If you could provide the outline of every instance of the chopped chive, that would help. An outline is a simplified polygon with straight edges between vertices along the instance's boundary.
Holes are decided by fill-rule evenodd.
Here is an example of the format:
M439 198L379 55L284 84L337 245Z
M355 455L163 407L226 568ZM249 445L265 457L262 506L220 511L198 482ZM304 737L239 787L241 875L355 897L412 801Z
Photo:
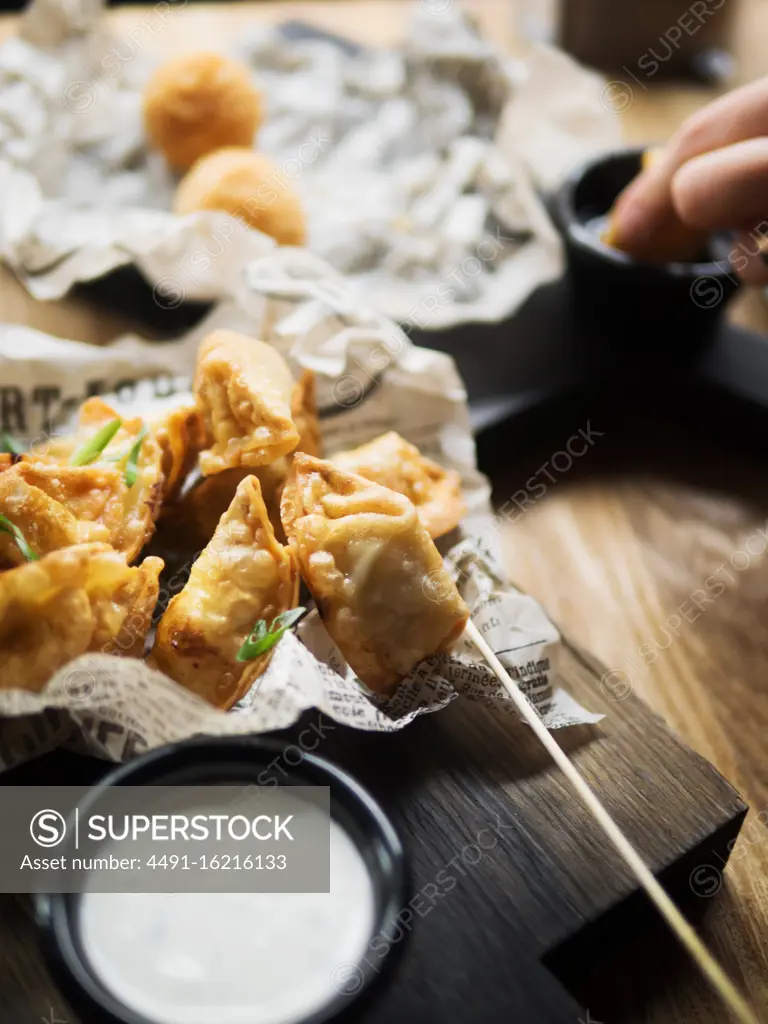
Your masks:
M5 516L0 513L0 531L11 535L24 558L28 561L38 560L39 556L31 550L21 530Z
M262 619L257 622L241 647L236 657L236 661L243 662L249 661L267 652L280 640L284 633L294 625L307 610L303 607L298 607L278 615L273 621L268 630L266 621Z
M102 427L87 441L70 456L69 464L73 466L85 466L95 461L118 432L122 424L121 419L117 418L110 421Z
M141 429L134 444L131 448L128 454L124 475L124 480L127 487L131 488L136 481L138 473L138 460L143 442L148 432L148 427L143 423Z
M0 452L9 453L15 455L21 455L24 451L23 447L8 433L2 433L0 436Z

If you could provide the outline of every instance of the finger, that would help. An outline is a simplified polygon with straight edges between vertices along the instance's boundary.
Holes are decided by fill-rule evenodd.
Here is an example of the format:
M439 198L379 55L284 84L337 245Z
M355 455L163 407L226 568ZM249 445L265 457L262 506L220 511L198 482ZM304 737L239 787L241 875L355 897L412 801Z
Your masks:
M690 228L678 215L674 206L671 187L673 174L670 170L670 155L666 152L661 152L654 163L632 182L616 202L610 217L610 227L605 242L640 259L652 262L684 261L697 259L705 245L705 235L699 230Z
M677 214L688 224L706 231L739 227L756 224L768 213L768 135L734 144L699 156L685 163L675 174L672 181L672 197Z
M698 155L752 138L768 135L768 75L754 82L726 94L702 108L686 120L667 146L673 161L678 167Z
M611 212L609 243L628 252L641 256L651 247L654 238L675 213L668 184L671 179L671 173L665 169L670 158L661 150L656 159L641 172L618 197Z
M745 283L756 285L768 285L768 232L768 223L764 221L761 225L748 232L742 232L736 237L734 245L729 255L732 267Z
M613 233L620 247L629 252L652 249L653 239L676 214L671 193L672 179L683 164L700 155L757 136L768 135L768 77L724 95L689 118L666 146L655 163L641 174L625 191L616 204L613 220Z

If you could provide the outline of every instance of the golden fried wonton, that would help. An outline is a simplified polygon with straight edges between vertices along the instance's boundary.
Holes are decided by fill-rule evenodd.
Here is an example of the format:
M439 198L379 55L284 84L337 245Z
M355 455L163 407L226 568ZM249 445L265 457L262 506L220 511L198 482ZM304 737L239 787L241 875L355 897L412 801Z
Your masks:
M285 543L286 539L280 515L280 501L284 484L288 477L293 456L297 450L318 457L321 452L321 442L315 395L315 376L312 370L304 370L298 382L294 385L291 404L292 415L299 433L299 443L294 452L282 457L270 464L257 468L254 472L259 480L265 504L278 540Z
M43 491L73 515L80 525L83 541L100 542L111 542L122 527L124 511L123 506L123 476L121 471L112 466L97 463L89 466L71 466L48 462L39 462L25 456L7 473L8 477L18 476L28 484Z
M448 648L462 633L469 614L432 541L420 521L414 505L404 496L359 476L346 473L327 462L297 452L283 495L281 509L284 528L297 553L301 572L313 596L324 624L360 680L380 694L390 694L420 661L436 652Z
M148 558L139 567L129 567L122 556L105 544L84 544L62 549L0 574L0 688L18 688L39 692L58 669L80 655L89 652L141 654L158 592L158 577L163 564L161 559Z
M101 506L99 517L110 530L109 542L131 562L153 534L163 495L163 451L157 439L141 418L123 418L118 430L94 460L86 466L68 466L69 462L96 433L120 416L100 398L90 398L81 406L76 433L53 438L32 450L24 459L29 462L49 462L72 469L87 469L89 473L79 475L84 482L91 478L94 493L89 496L84 485L78 492L77 502L82 508L92 503L94 508ZM133 448L139 445L135 465L134 480L129 484L126 479L128 464ZM63 493L60 500L69 507L69 502L75 500L73 491L68 499ZM76 474L68 474L68 481L74 481Z
M82 404L78 412L77 425L73 433L56 435L32 447L28 453L30 457L48 459L52 461L66 464L81 444L107 423L119 417L111 407L99 397L91 397Z
M200 477L179 502L165 507L160 522L163 543L168 543L171 548L180 547L186 550L201 550L211 538L220 520L231 504L240 482L253 474L253 470L246 466L220 472L208 477Z
M111 601L94 604L94 613L96 624L91 650L139 658L143 656L146 638L159 595L159 576L164 566L163 560L154 556L148 556L137 566L129 568L124 580L113 592Z
M416 506L420 519L432 538L440 537L455 528L467 510L461 494L461 479L456 471L444 469L437 464L421 455L418 449L394 432L389 432L360 447L334 454L329 461L349 473L355 473L406 496Z
M238 662L235 657L257 622L263 619L269 625L276 616L295 607L298 599L299 577L293 553L277 542L255 477L249 475L239 485L233 502L220 521L211 541L194 564L187 584L171 601L158 625L152 660L156 666L184 686L217 707L229 708L246 694L254 681L265 669L271 656L270 651L249 662Z
M299 442L296 450L318 457L322 455L322 448L316 400L316 377L312 370L304 369L298 381L294 386L291 399L291 409L292 417L299 433Z
M269 464L255 468L242 467L226 470L203 478L192 487L175 508L168 509L168 517L173 529L177 528L189 546L197 548L204 546L211 537L221 517L230 506L239 483L251 473L259 480L263 499L278 540L284 543L285 537L280 517L279 504L283 486L290 470L291 453ZM320 451L320 436L315 398L315 374L310 370L304 370L292 393L291 406L292 416L300 436L297 449L316 456Z
M197 405L214 445L200 455L200 467L203 474L207 475L242 466L258 467L272 462L296 448L299 441L299 434L291 415L292 378L288 366L276 350L263 342L230 331L218 330L209 335L201 344L198 353L194 390Z
M172 411L155 425L154 433L162 451L163 489L163 501L173 501L178 494L186 478L196 464L199 453L206 447L208 440L206 429L201 416L195 407L186 406Z
M91 540L107 540L107 531L92 522L81 522L75 514L47 491L36 486L22 475L21 462L0 474L0 512L20 531L32 552L39 556L55 550ZM27 560L12 535L0 531L0 566L22 565Z

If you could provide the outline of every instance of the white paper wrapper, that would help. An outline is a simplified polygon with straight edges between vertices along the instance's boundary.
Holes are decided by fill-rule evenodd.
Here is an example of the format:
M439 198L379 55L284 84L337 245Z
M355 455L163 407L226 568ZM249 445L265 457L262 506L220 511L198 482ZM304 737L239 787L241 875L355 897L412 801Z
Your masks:
M364 442L394 428L429 456L461 473L468 511L447 558L477 624L551 728L600 719L573 702L556 684L559 633L534 601L511 587L498 563L498 540L486 479L476 470L465 392L450 357L414 346L394 323L360 303L353 289L324 262L302 251L285 249L251 264L236 296L220 304L198 328L176 341L150 344L128 336L102 349L7 325L0 328L0 430L28 439L40 438L69 417L87 394L118 392L117 409L151 418L164 408L185 401L198 340L213 327L229 327L272 342L296 371L305 366L316 371L323 440L327 454ZM59 670L42 694L0 689L0 766L65 741L114 759L200 732L214 734L261 732L290 725L306 708L319 708L329 719L367 730L390 731L402 728L418 714L435 711L458 697L511 707L510 700L468 642L422 663L386 704L371 698L351 672L314 611L301 622L297 636L284 636L268 668L242 704L231 713L217 711L136 660L96 654L85 656ZM178 576L164 584L170 595L182 585Z
M516 310L535 287L561 272L560 245L532 183L551 185L580 158L618 143L618 121L601 100L601 80L556 51L537 49L526 64L504 58L483 40L457 6L436 16L415 3L402 48L360 50L340 40L291 34L290 27L258 26L239 42L237 55L250 62L269 113L256 141L279 167L275 186L297 190L308 214L309 246L359 286L360 293L396 320L435 330L463 321L500 319ZM147 152L141 119L141 91L152 69L146 39L172 29L187 0L162 0L126 38L113 38L103 27L99 0L33 0L19 37L0 48L0 252L34 296L49 300L125 264L134 264L160 293L176 299L214 300L231 293L234 269L272 249L272 241L225 215L206 212L180 218L169 212L176 183L159 154Z

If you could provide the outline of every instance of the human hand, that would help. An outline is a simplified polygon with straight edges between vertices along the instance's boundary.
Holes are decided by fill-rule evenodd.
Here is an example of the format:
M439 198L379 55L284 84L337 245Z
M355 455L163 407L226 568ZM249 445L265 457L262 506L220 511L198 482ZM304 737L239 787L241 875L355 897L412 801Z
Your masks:
M658 241L668 237L674 225L692 231L736 230L738 236L730 257L735 270L747 283L768 283L768 77L719 98L689 118L646 170L635 179L617 201L612 216L610 239L614 245L641 258L658 259Z

